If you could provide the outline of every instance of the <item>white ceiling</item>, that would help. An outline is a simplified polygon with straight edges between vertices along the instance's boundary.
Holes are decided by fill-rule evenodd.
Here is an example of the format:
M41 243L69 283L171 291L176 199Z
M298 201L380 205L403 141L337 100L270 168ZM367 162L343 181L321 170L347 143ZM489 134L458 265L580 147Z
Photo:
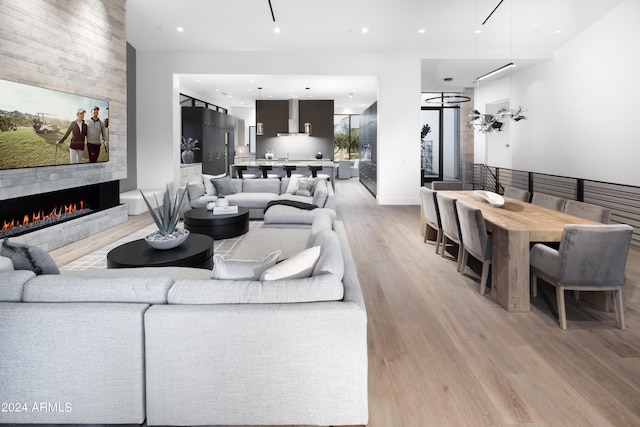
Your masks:
M552 58L556 50L596 20L620 4L624 0L504 0L483 26L482 23L501 1L493 0L272 0L276 23L272 18L268 0L127 0L127 40L138 50L278 51L343 52L374 53L409 52L417 54L422 58L422 91L457 90L474 85L475 78L509 62L515 62L521 68ZM309 94L314 99L335 99L336 110L349 107L358 110L376 100L377 83L374 76L348 76L182 75L180 84L184 89L207 95L209 101L231 106L249 106L260 96L256 87L263 87L261 99L288 99L296 96L307 98L305 87L310 87ZM448 84L442 80L449 76L454 80Z

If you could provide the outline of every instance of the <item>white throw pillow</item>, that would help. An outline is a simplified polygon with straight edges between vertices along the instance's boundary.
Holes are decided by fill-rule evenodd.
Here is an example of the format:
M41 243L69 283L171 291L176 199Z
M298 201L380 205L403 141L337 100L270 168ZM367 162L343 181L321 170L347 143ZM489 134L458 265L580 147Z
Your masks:
M10 258L2 256L0 256L0 271L7 271L14 270L14 267L12 262Z
M310 277L317 262L320 256L321 248L319 245L311 248L306 249L271 267L262 273L260 280L269 281L284 279L296 279Z
M290 194L295 194L296 189L297 189L299 177L291 177L289 181L289 183L285 192L285 193Z
M221 280L259 280L264 271L275 265L281 253L281 250L276 250L261 260L245 260L233 259L225 260L222 256L217 254L213 256L214 265L211 278Z

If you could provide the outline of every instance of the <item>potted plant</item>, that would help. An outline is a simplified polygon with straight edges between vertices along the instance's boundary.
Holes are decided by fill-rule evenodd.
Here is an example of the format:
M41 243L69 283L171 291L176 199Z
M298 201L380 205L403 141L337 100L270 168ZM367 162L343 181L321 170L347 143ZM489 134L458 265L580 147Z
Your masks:
M161 207L154 195L157 207L153 208L143 192L139 190L158 228L158 230L146 236L145 240L151 247L162 250L176 247L183 243L189 235L189 230L181 229L176 228L186 191L176 194L173 205L171 203L168 184L163 197L163 203Z
M194 159L194 150L198 150L201 149L197 146L198 140L191 138L186 139L183 135L181 145L182 155L181 153L182 162L186 164L193 163Z

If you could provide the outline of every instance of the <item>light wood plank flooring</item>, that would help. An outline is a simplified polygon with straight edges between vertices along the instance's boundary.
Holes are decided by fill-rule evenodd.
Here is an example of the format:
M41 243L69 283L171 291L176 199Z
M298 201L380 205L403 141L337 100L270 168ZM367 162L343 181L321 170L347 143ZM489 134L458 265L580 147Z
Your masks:
M530 313L507 313L487 296L479 296L479 279L470 273L464 277L457 272L455 262L435 254L435 245L422 243L419 206L379 206L357 179L336 182L338 214L345 222L367 306L369 322L369 385L370 427L431 426L640 426L640 278L640 249L632 246L628 263L625 290L627 331L617 330L614 315L597 311L567 294L568 331L561 331L555 316L541 298L534 299ZM98 247L122 232L122 225L103 236L86 239ZM81 250L71 250L68 246L53 253L57 261L70 254L80 256ZM555 296L550 288L547 293L554 307ZM77 249L87 244L78 241Z

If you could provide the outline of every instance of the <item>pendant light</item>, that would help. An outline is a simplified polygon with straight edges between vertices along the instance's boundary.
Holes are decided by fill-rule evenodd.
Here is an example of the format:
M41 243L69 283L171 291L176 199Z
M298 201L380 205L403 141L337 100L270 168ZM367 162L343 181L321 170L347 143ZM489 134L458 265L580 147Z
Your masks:
M307 93L306 112L306 116L307 120L304 124L304 133L307 135L311 135L312 131L312 127L309 121L308 111L309 93L309 87L306 88Z
M260 136L264 135L264 127L263 123L258 121L256 124L256 135L258 135ZM259 98L257 99L261 100L261 93L262 87L258 87L259 93ZM257 116L258 109L256 104L256 114Z

